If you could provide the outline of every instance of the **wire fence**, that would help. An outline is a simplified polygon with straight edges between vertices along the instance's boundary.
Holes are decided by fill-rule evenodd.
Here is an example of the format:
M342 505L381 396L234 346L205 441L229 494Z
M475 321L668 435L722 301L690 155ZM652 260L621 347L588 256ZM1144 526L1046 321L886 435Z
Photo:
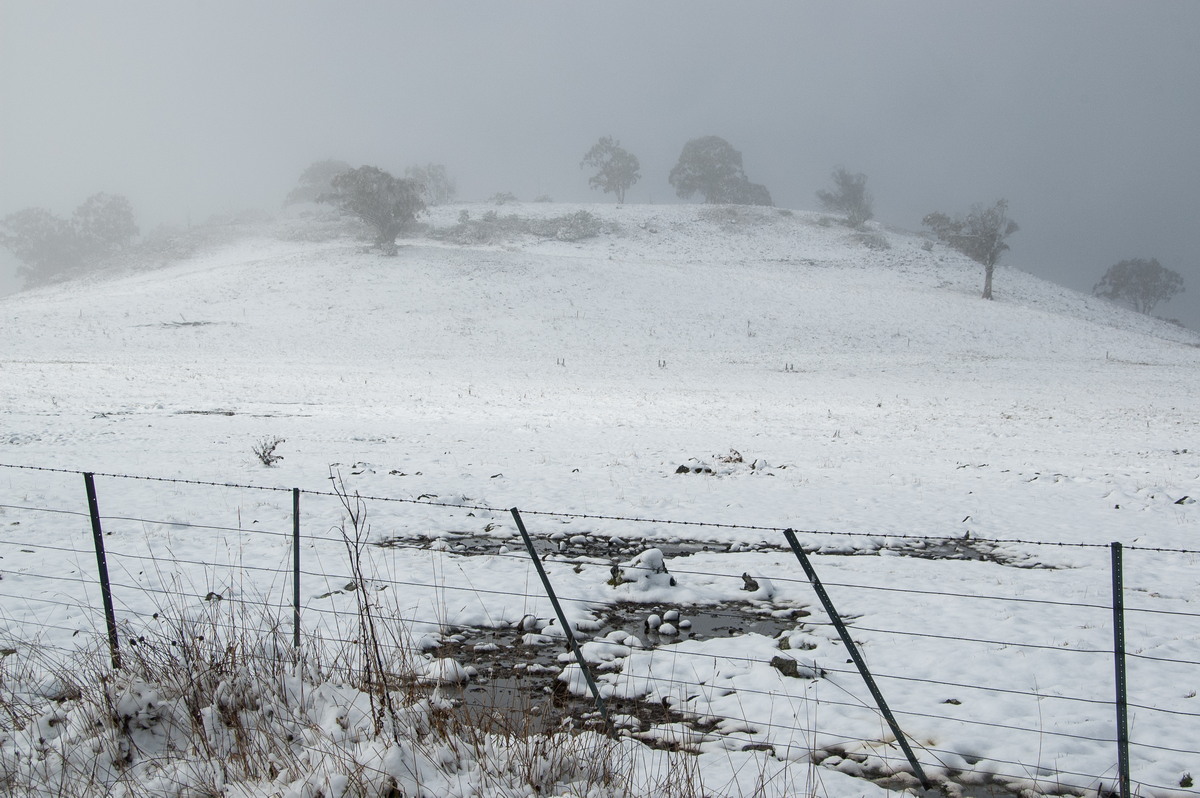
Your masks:
M365 641L364 608L383 626L391 655L426 675L453 659L478 694L520 676L518 690L558 695L561 713L592 721L599 714L650 743L675 746L688 737L808 756L854 775L896 771L982 778L1001 783L1125 793L1197 795L1191 774L1200 775L1200 617L1189 597L1147 588L1140 575L1166 563L1194 574L1199 551L1090 543L1066 544L1027 540L953 540L916 535L878 535L496 507L474 502L358 495L340 488L317 491L0 464L13 477L0 497L0 651L14 653L30 645L64 660L99 640L114 665L183 634L231 640L246 634L273 641L259 655L284 657L302 649L353 650ZM1018 567L1001 556L1016 546L1076 549L1083 568ZM1122 588L1122 554L1141 558L1137 589ZM752 545L720 538L732 530L763 536ZM816 556L830 551L878 556ZM822 583L828 603L815 601Z

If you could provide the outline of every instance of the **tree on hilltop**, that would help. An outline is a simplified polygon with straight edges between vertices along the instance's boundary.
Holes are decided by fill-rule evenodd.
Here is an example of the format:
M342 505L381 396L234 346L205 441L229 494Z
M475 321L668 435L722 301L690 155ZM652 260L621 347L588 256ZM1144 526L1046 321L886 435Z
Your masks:
M989 208L978 204L974 205L966 217L951 218L941 212L930 213L924 217L923 224L930 229L938 239L984 266L985 278L982 298L991 300L994 267L1003 253L1009 249L1005 239L1019 229L1017 223L1007 218L1007 200L1001 199Z
M867 177L864 173L852 174L839 165L832 173L835 189L831 191L822 189L817 191L816 195L823 208L828 211L843 214L849 226L857 228L873 218L873 199L866 189Z
M343 161L331 159L314 162L301 173L297 186L290 191L284 201L285 206L299 203L320 201L321 196L332 191L332 180L338 175L352 170L351 166Z
M585 155L579 168L589 167L597 170L596 174L589 178L589 188L599 189L606 193L614 193L618 203L624 203L626 191L640 179L640 165L637 157L621 147L618 141L609 136L604 136L597 141Z
M669 181L680 198L687 199L700 194L708 204L721 203L772 205L770 194L764 186L750 182L744 172L741 153L734 148L723 138L716 136L707 136L687 141L677 163L669 175Z
M74 212L70 219L64 219L43 208L27 208L9 215L0 221L0 245L10 250L20 262L18 273L27 284L51 280L77 268L114 255L132 242L139 232L131 205L124 196L98 193L85 200Z
M1155 258L1124 260L1110 267L1092 290L1095 295L1128 305L1137 312L1151 315L1155 306L1184 291L1183 277L1175 271L1162 267Z
M395 177L385 171L373 166L364 166L336 175L331 182L331 190L318 198L363 221L376 231L375 245L388 255L396 255L395 239L404 228L415 220L416 216L425 210L425 203L422 198L422 187L414 181Z
M72 224L82 250L94 256L108 256L126 247L139 233L131 203L124 196L97 193L85 200L73 213Z

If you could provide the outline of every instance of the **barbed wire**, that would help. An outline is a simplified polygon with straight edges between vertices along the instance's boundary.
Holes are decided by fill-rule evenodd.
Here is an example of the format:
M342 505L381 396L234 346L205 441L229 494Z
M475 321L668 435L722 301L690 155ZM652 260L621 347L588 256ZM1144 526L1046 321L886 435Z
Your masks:
M1107 549L1109 544L1033 540L1006 538L951 538L946 536L897 534L880 532L842 532L823 530L800 530L792 527L738 524L732 523L584 513L570 511L526 509L520 511L523 515L565 518L580 520L599 520L629 523L767 532L779 534L791 528L799 535L928 541L944 541L969 540L979 543L1089 549ZM378 496L353 493L199 480L73 469L0 463L0 467L15 470L82 475L89 473L95 476L117 479L283 493L339 498L348 497L365 501L387 502L498 513L506 513L513 509L462 502L444 502L427 499L408 499L391 496ZM1125 550L1200 555L1200 550L1129 545L1122 546Z
M347 501L384 502L505 515L511 510L481 503L436 501L436 497L409 499L348 493L336 483L333 491L306 490L222 482L16 465L0 463L0 468L79 475L89 474L107 478L226 489L298 494ZM987 546L1021 545L1100 550L1110 548L1108 543L1075 543L997 538L957 537L858 532L839 532L812 530L795 530L796 535L869 539L886 547L890 541L918 541L924 543L969 543ZM777 534L787 531L784 527L539 510L522 510L524 516L712 529L738 530ZM943 598L948 597L1091 609L1108 613L1113 608L1107 604L1065 601L1018 596L975 594L928 589L851 583L825 582L826 586L840 589L878 591ZM133 523L202 531L262 535L284 540L293 538L295 533L283 532L284 517L275 518L257 529L242 527L239 515L237 527L116 514L101 516L101 521L115 525ZM1116 741L1107 737L1074 733L1059 729L1031 728L1015 718L1006 723L925 712L900 707L894 709L897 715L985 727L1109 745ZM1111 649L1067 648L1063 646L950 635L930 632L878 629L855 626L857 632L978 644L1092 655L1110 655ZM874 675L882 680L1000 693L1033 698L1080 702L1112 707L1113 701L1069 695L1054 695L993 685L979 685L920 678L876 671ZM824 678L820 681L842 692L849 700L824 699L820 702L833 707L858 709L874 713L879 711L837 681L858 679L858 672L847 668L821 667L824 673L838 678ZM136 591L153 603L156 597L169 602L191 594L179 592L178 583L147 585L127 568L125 578L111 584L120 591ZM482 600L489 595L517 596L512 590L495 590L454 584L374 578L370 580L384 586L415 587L438 590L444 595L448 591L468 592ZM278 632L290 623L291 602L281 595L273 601L235 596L215 597L236 606L277 612ZM536 555L545 562L573 566L577 572L582 568L611 568L612 555L573 554L559 550ZM307 604L303 609L318 619L332 616L339 635L321 640L344 645L362 645L361 638L341 636L341 618L354 619L354 609L340 610L332 604L325 606ZM182 566L211 567L230 567L285 577L292 571L288 568L244 564L241 560L222 565L203 560L171 557L170 562ZM687 651L671 648L669 654L677 658L697 657L706 660L718 659L733 662L763 665L761 658ZM0 593L0 598L68 608L84 612L92 609L82 603L41 597ZM57 514L79 518L90 518L90 513L20 504L0 504L0 510ZM118 547L109 549L109 557L134 564L149 563L157 567L162 560L153 554L122 550ZM658 689L696 689L695 682L663 674L644 677ZM121 602L121 612L128 616L121 622L124 635L148 616L133 603ZM87 550L13 540L10 533L2 544L23 545L43 551L85 555ZM1200 613L1150 607L1126 607L1125 612L1191 618L1200 617ZM393 542L388 547L424 553L434 551L468 556L478 552L459 552L426 544ZM786 724L743 718L742 722L766 729L779 729L791 734L820 731ZM1198 751L1135 740L1130 743L1138 749L1194 756ZM9 570L24 577L69 582L77 586L95 584L81 573L74 578ZM1200 717L1200 713L1169 709L1130 702L1130 707L1163 715L1191 718ZM1188 555L1200 554L1200 550L1142 546L1124 545L1125 550ZM1200 662L1129 652L1128 657L1169 664L1197 666ZM420 618L401 615L387 619L413 625L420 624L442 628L444 618ZM736 578L735 574L687 569L672 565L671 574ZM341 538L330 535L300 535L302 540L347 545L344 534ZM201 621L217 631L244 632L245 626L232 623L227 626L208 618ZM770 690L739 686L735 692L778 699L780 695ZM52 623L40 623L33 626L50 631L78 634L82 630ZM512 551L489 554L528 562L529 554L517 545ZM587 606L597 605L596 597L561 596L563 600ZM830 624L814 619L793 617L787 621L806 626L826 626ZM771 576L771 581L808 585L804 577ZM300 576L330 579L328 571L300 570ZM519 593L527 600L542 600L546 594L538 592ZM496 537L497 547L513 542L511 537ZM746 614L729 612L729 617L745 621ZM423 648L415 647L410 650L415 656L423 653ZM637 571L638 566L632 563L620 567ZM934 749L922 746L922 750L936 757ZM771 552L787 553L790 548L780 547ZM322 547L316 547L315 555L319 563ZM755 549L729 549L734 554ZM993 760L1021 768L1026 765ZM1072 774L1088 778L1099 778L1086 774ZM264 506L274 507L273 502L263 501ZM670 642L662 641L664 653ZM538 541L545 541L548 536L540 536ZM660 650L651 645L648 650ZM871 553L859 550L852 553Z
M880 678L1019 695L1031 697L1101 704L1107 704L1112 702L1067 695L1059 696L1003 688L998 686L947 682L892 674L878 673ZM1046 649L1068 653L1107 654L1106 650L1073 649L1014 641L979 639L894 630L879 630L856 626L857 631L868 631L908 637L935 638L1019 648ZM379 584L436 589L440 592L460 591L478 595L512 595L511 591L493 590L444 584L433 586L428 583L396 580L376 579ZM156 586L115 582L112 586L136 591L143 594L177 597L189 595L169 586ZM282 609L290 609L282 598L274 602L267 602L264 597L247 600L209 593L208 598L228 601L250 607L276 606ZM62 606L77 610L88 609L77 602L57 601L31 596L1 595L8 598ZM26 572L23 576L88 585L92 583L81 574L77 579ZM1130 704L1145 710L1183 716L1198 716L1198 714L1138 704ZM260 571L278 575L284 573L283 569L237 564L240 569ZM407 618L402 616L390 618L407 623L440 623L432 619ZM309 605L307 612L346 614L336 609ZM1195 664L1185 660L1174 660L1143 655L1142 658L1177 664ZM156 562L154 557L116 554L137 561ZM592 600L582 597L563 596L563 600L587 604ZM732 620L746 620L744 613L727 612L722 614ZM213 564L205 561L172 560L179 563L206 566ZM809 626L831 626L828 622L805 620L801 624ZM304 571L304 575L328 578L328 572L312 572ZM723 658L753 663L757 660L724 655ZM829 672L853 674L852 671L834 668L824 668ZM522 594L527 598L540 599L540 593ZM696 653L697 657L708 658L712 654ZM197 596L204 592L202 588L192 592ZM691 652L679 652L686 657ZM125 611L137 611L125 607Z
M904 594L986 600L1111 611L1111 605L1051 600L1022 596L968 593L830 581L824 581L827 587L893 592ZM266 527L260 529L227 527L219 525L197 524L168 519L155 519L132 516L101 516L101 520L113 520L186 529L196 529L258 535L288 540L293 537L292 533L272 530ZM603 561L589 555L576 556L562 555L560 560L552 550L540 556L547 562L557 561L588 567L611 567L611 556ZM1140 613L1181 617L1200 617L1200 613L1166 609L1125 605L1127 613ZM737 574L681 568L675 565L671 572L680 575L735 578ZM381 549L396 549L426 552L440 550L427 544L402 544L390 539ZM54 509L7 505L0 506L20 509L88 517L87 513ZM521 547L511 551L490 553L493 557L525 560L529 556ZM344 546L344 539L337 537L307 534L300 537L304 540L328 542ZM808 584L807 579L775 575L770 578L779 583ZM634 564L621 565L626 571L649 570ZM508 544L512 539L495 538L498 545ZM469 552L444 551L444 553L472 556Z

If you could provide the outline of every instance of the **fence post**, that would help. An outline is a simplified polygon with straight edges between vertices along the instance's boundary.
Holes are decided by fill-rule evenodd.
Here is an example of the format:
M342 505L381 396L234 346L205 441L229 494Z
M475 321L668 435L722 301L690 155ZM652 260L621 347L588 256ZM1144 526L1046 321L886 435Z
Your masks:
M121 669L121 662L113 604L97 498L93 473L83 473L84 478L99 574L99 578L112 666L116 669Z
M793 529L786 529L783 533L813 587L827 614L830 618L876 703L896 738L915 775L919 780L924 788L929 789L931 785L913 752L904 733L899 726L860 654L845 625L806 555L801 548Z
M596 705L607 727L612 727L604 702L576 640L572 629L565 616L531 539L524 525L518 510L515 506L510 510L555 612L594 699Z
M1111 552L1114 632L1114 651L1118 758L1119 788L1121 798L1130 798L1130 774L1125 653L1125 641L1123 589L1122 544L1118 542L1111 542L1110 547Z
M301 559L300 548L300 514L299 509L300 491L297 487L292 490L293 506L293 621L294 629L293 640L294 648L299 649L301 642L301 630L300 563Z

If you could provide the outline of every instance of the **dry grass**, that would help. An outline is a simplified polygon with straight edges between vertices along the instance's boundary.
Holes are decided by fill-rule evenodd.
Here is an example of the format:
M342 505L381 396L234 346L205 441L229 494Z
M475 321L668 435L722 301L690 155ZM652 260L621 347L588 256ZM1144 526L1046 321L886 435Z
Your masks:
M687 796L705 794L692 756L648 751L636 742L587 731L541 728L511 707L465 707L420 678L426 657L410 643L397 608L385 606L372 591L357 589L353 633L338 641L309 636L300 650L292 647L291 632L272 617L270 603L216 598L164 606L138 630L123 628L121 668L114 670L103 634L75 652L21 644L0 658L0 793L16 796L184 796L269 795L330 798L337 796L563 795L598 798L644 794ZM362 502L343 492L343 537L356 583L366 585L366 521Z

